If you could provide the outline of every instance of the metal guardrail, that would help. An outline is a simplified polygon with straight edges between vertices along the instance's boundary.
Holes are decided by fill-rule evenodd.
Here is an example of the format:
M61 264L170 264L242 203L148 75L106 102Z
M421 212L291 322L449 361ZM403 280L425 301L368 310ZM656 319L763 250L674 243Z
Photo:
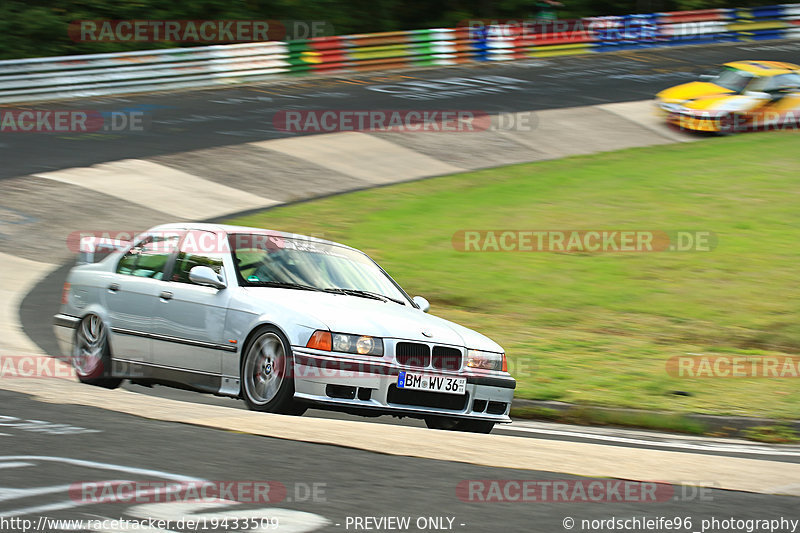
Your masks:
M267 79L290 71L288 45L282 42L266 42L150 51L41 58L0 61L0 103L24 102L64 98L98 96L220 85Z
M473 61L498 61L613 51L639 48L800 37L800 3L754 8L714 9L607 17L594 17L572 21L557 21L532 25L497 24L481 27L443 28L316 38L296 41L253 43L119 53L9 60L0 61L0 104L205 87L265 80L288 74L310 74L343 71L388 70L412 67L453 65Z

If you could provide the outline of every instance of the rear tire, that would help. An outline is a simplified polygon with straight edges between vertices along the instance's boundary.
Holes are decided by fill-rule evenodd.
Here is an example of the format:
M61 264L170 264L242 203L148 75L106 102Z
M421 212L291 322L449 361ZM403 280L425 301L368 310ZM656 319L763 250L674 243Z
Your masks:
M436 416L425 417L426 426L430 429L482 433L487 434L491 432L495 424L494 422L480 420L460 419Z
M71 363L80 382L113 390L121 385L123 379L111 377L111 364L107 330L102 320L99 316L91 314L85 316L79 323L76 330Z
M250 410L280 414L302 415L308 407L294 400L294 377L292 351L289 342L279 329L266 325L255 332L245 348L241 363L240 372L241 394L243 400Z

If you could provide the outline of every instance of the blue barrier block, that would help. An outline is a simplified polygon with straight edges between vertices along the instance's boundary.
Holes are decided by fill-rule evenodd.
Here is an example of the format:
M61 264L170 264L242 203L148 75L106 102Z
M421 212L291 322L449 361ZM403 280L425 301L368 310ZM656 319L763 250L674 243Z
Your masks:
M783 6L764 6L760 7L755 7L749 8L754 18L768 18L775 19L780 18L784 16L784 11Z
M679 46L705 44L712 44L722 42L733 42L738 40L737 36L726 33L724 34L710 34L687 37L683 37L669 40L664 44L667 46Z

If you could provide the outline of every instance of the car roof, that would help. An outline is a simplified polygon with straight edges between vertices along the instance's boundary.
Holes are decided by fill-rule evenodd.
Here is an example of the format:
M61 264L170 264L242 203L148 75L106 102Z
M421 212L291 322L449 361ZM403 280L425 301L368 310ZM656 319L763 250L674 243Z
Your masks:
M758 76L767 77L794 72L800 71L800 66L790 63L774 61L761 61L747 60L745 61L738 61L726 63L725 66L744 71Z
M306 235L261 228L243 226L212 223L204 223L184 222L182 223L172 223L159 225L146 231L148 232L189 230L195 230L206 231L229 234L244 233L265 234L289 238L299 239L326 244L334 245L350 249L356 251L361 251L337 242Z

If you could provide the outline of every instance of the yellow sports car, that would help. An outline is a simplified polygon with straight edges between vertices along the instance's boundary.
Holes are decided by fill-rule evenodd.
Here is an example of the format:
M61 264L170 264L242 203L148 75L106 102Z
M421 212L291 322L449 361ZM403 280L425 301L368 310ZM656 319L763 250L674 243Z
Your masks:
M656 94L656 106L667 115L667 122L682 129L704 132L726 133L764 129L797 129L800 125L800 66L789 63L770 61L738 61L725 64L718 73L704 76L699 80L666 89Z

